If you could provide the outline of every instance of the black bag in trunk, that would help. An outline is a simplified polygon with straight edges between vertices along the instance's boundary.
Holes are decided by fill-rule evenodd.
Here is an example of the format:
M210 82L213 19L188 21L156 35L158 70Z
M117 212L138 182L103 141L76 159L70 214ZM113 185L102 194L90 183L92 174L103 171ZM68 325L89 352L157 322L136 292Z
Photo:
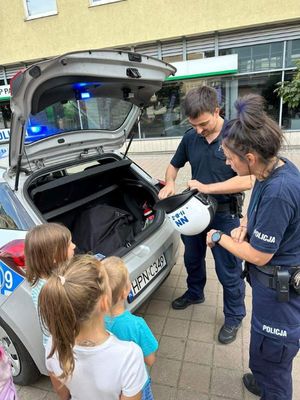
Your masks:
M75 243L80 253L92 252L93 253L101 253L105 256L112 255L118 249L122 247L128 247L134 239L133 219L132 215L125 211L118 208L103 204L100 204L87 209L81 212L74 225L72 234L74 243Z

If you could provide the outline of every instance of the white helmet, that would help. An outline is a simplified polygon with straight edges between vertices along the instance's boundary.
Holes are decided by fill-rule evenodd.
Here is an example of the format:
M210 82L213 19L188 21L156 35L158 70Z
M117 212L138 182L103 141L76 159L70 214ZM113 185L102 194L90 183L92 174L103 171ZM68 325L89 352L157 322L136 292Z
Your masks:
M217 201L211 196L198 192L196 188L192 190L186 190L180 194L175 195L158 201L155 205L154 208L158 210L164 210L175 229L182 234L190 236L198 234L204 231L209 226L213 219L217 208Z

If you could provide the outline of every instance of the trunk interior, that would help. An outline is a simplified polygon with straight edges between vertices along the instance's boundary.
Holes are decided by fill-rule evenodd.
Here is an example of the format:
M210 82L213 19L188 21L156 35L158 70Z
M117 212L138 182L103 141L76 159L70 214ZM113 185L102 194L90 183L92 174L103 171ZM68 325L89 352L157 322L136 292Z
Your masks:
M153 210L153 206L157 199L156 190L131 167L132 162L127 159L117 159L115 155L103 157L90 165L86 165L58 170L32 178L27 187L27 192L31 201L42 216L45 221L62 223L69 228L72 233L73 240L79 252L91 252L106 256L113 254L123 255L130 248L135 245L158 226L163 220L163 213Z

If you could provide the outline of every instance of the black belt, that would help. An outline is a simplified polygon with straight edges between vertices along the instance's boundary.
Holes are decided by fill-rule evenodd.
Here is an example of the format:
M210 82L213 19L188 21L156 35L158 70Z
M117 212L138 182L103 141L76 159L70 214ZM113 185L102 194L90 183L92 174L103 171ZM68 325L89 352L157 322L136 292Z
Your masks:
M251 274L253 274L260 283L269 288L276 290L277 296L278 301L289 301L289 290L291 286L297 294L300 294L300 267L285 267L273 266L265 265L267 266L257 267L253 266L251 269Z
M217 210L216 212L221 212L219 213L226 212L231 212L231 203L229 202L227 203L218 203Z

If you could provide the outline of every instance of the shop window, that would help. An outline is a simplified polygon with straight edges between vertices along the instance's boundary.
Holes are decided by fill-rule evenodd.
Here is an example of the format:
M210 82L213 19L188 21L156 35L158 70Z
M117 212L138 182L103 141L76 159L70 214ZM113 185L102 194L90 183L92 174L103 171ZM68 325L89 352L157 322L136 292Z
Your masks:
M252 50L250 46L246 47L243 47L235 49L234 48L232 54L238 54L238 66L239 72L248 72L252 71Z
M0 104L0 129L5 129L10 128L11 114L11 110L9 104L10 103L2 103L4 104Z
M297 40L292 40L287 42L286 53L286 67L295 67L295 61L300 60L300 39L295 39Z
M192 89L204 85L214 86L218 94L218 100L223 110L224 103L221 79L212 78L210 79L189 79L164 83L162 89L152 96L150 104L145 110L142 116L139 131L139 137L144 138L157 138L180 137L190 128L190 125L184 111L184 99L187 92Z
M215 88L217 92L221 116L227 119L235 118L236 114L234 104L238 97L241 97L250 93L255 93L264 97L266 101L266 111L277 123L279 120L280 98L274 92L276 85L281 79L281 72L273 73L251 74L239 76L227 76L193 79L189 79L164 83L162 89L153 96L150 106L147 107L142 117L138 133L140 138L177 137L182 136L190 126L184 111L184 99L187 92L193 88L203 85L207 85ZM293 121L293 126L298 123L298 117L296 116L297 122ZM286 125L291 124L288 119L287 115ZM299 122L300 124L300 113L299 115Z
M240 73L256 71L263 71L282 68L283 52L283 42L275 42L272 43L250 46L241 47L223 50L220 51L220 55L234 54L238 54L238 68Z
M24 0L25 9L27 18L31 19L32 18L37 18L45 16L52 15L57 13L57 7L56 0Z
M283 42L276 42L270 44L270 69L277 69L282 68L283 64Z
M298 107L293 109L289 108L287 104L283 104L282 117L282 128L288 130L296 130L300 131L300 106ZM291 80L293 76L293 72L286 72L285 75L285 81L289 81Z
M258 71L269 70L270 66L269 49L270 46L267 44L263 44L265 45L261 45L253 46L252 54L253 60L253 69L254 71Z
M251 93L255 93L260 95L264 97L266 101L266 110L269 115L277 122L279 121L279 115L280 99L274 91L277 82L281 81L281 73L270 73L268 74L250 75L237 78L237 97L241 97L247 94Z
M185 83L181 81L175 81L177 82L165 83L162 88L162 89L153 96L152 96L150 105L146 109L142 116L140 126L140 134L142 138L165 137L181 136L186 131L189 126L185 117L184 118L183 104L182 104L185 92Z
M212 51L206 51L205 54L205 58L215 57L215 51L214 50Z

